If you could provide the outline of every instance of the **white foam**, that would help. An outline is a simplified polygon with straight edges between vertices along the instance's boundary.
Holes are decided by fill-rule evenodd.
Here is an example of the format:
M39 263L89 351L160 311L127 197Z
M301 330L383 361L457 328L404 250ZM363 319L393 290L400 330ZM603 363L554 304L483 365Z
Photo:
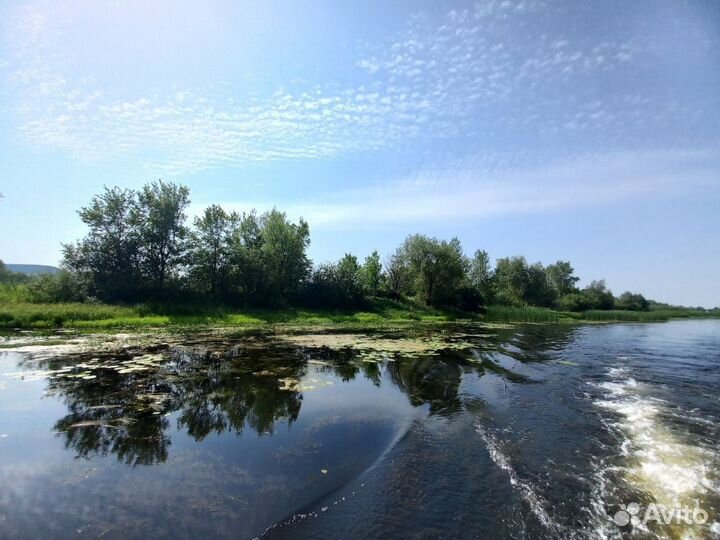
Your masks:
M557 528L554 521L545 507L546 505L539 495L535 493L531 485L519 478L509 459L501 450L500 445L495 437L488 432L482 425L478 425L476 430L483 440L493 462L508 474L511 485L519 492L521 496L527 503L533 513L546 528L552 530Z
M650 494L656 503L671 507L680 504L694 506L695 502L709 493L718 493L717 486L710 476L714 469L715 451L681 438L664 423L663 418L672 413L664 409L664 402L647 396L649 388L644 388L628 375L627 369L610 368L607 373L612 380L596 385L606 391L606 397L595 402L598 406L613 412L617 416L608 423L622 435L621 452L628 457L628 466L624 471L625 480L638 491ZM687 535L690 539L695 533L690 525ZM615 503L621 503L626 501L608 501ZM707 527L717 527L716 523Z

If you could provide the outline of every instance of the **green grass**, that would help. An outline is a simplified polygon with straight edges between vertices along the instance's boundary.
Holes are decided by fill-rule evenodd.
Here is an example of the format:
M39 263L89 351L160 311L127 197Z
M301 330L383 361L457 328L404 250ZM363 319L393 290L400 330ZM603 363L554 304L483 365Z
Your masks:
M527 322L550 323L564 322L566 320L572 320L565 315L559 312L550 309L530 306L513 307L511 306L490 306L487 310L484 320L494 322Z
M444 322L478 317L470 314L455 311L430 308L407 301L375 300L366 310L352 311L345 310L275 309L239 309L222 306L158 305L119 306L90 304L35 304L24 302L0 302L0 328L12 329L65 327L70 328L97 329L181 326L257 326L277 324L300 326L336 325L359 326L378 326L391 322Z
M283 309L241 309L224 306L172 305L168 306L144 304L133 306L121 306L97 304L35 304L20 300L7 301L8 289L0 290L5 296L0 296L0 329L47 329L61 327L83 329L134 329L160 327L260 327L268 325L309 326L336 326L352 328L364 328L379 327L390 324L435 323L470 320L508 323L652 322L668 320L672 318L710 316L693 310L665 310L641 312L621 311L587 311L583 313L558 312L550 309L527 306L522 307L490 306L484 315L431 308L409 300L398 301L383 299L375 300L363 310L334 310L289 308Z
M29 302L31 301L31 294L26 284L18 284L0 283L0 305L7 304L11 304Z
M599 310L593 310L582 313L581 316L584 320L592 321L613 322L658 322L665 321L676 318L692 318L718 316L696 311L676 309L676 310L627 311L619 310L609 310L605 311Z
M22 303L6 304L2 303L0 307L0 327L9 328L44 328L65 326L69 323L73 325L106 320L122 320L131 318L136 315L132 308L118 306L87 304L40 304Z

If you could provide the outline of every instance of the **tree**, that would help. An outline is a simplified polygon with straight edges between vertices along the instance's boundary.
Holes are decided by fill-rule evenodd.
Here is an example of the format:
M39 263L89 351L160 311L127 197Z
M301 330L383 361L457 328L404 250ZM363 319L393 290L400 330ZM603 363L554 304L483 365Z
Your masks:
M409 267L411 280L414 292L420 296L426 304L439 305L452 303L466 273L467 263L459 241L456 237L449 241L442 241L422 235L411 235L403 242L402 251Z
M245 303L260 304L264 298L267 288L267 282L262 250L263 240L260 220L254 210L241 216L230 240L230 274L229 281L232 292L243 299Z
M273 303L286 303L297 293L301 283L309 273L310 263L305 252L310 242L308 223L301 218L297 224L288 221L285 213L275 209L262 215L260 222L262 245L261 249L263 258L267 281L269 300Z
M227 214L219 205L212 205L206 208L202 216L194 218L194 229L190 234L189 262L191 276L195 281L205 285L210 294L225 293L228 276L230 270L232 238L240 218L236 213Z
M388 280L388 285L390 296L398 299L405 291L408 285L410 269L400 246L393 255L386 260L385 265L385 270Z
M495 278L498 301L503 304L518 305L524 304L529 281L529 274L527 262L525 257L519 256L508 258L501 258L496 261Z
M364 290L362 282L363 276L363 268L359 263L356 256L347 254L336 263L326 263L318 266L313 270L309 280L303 285L302 296L303 303L318 306L340 307L344 308L362 305L364 298Z
M143 272L153 288L161 292L165 289L166 281L174 276L183 258L186 247L185 241L187 234L184 212L189 204L189 189L185 186L162 182L161 180L144 186L138 195L138 207L140 230L141 260Z
M576 290L576 284L580 279L574 275L574 270L569 261L563 261L559 260L554 264L549 265L545 270L547 277L548 284L556 291L558 296L563 296L571 293Z
M590 305L587 296L579 292L574 292L562 296L558 299L557 304L559 308L565 311L574 311L578 312L586 310L590 308Z
M498 301L503 304L518 305L526 304L546 307L553 306L558 294L548 283L546 270L540 262L529 265L524 257L519 256L497 259L495 273L495 282Z
M0 283L4 283L15 284L26 282L30 280L30 277L23 273L10 271L2 260L0 260Z
M477 250L474 255L469 264L468 275L468 280L471 286L476 289L481 296L483 301L486 305L495 302L495 292L494 277L490 261L489 254L483 250Z
M75 244L63 244L63 267L72 272L88 275L91 283L91 293L106 301L127 300L137 297L138 293L140 252L139 217L135 193L131 190L124 190L116 187L111 189L105 187L102 194L94 196L88 206L82 208L78 213L81 219L89 228L87 236Z
M557 291L549 285L547 277L546 270L539 261L527 267L527 271L528 281L526 286L524 298L525 302L531 305L546 307L553 306L557 297Z
M52 274L43 274L36 277L28 283L28 291L33 302L47 303L60 302L83 302L89 299L89 281L86 275L61 269L60 273Z
M362 268L358 261L356 256L348 253L337 263L336 269L338 282L345 297L352 301L356 301L362 298L361 270Z
M616 309L639 311L647 311L649 308L649 301L641 294L635 294L629 291L626 291L619 297L615 303Z
M587 300L587 303L590 309L599 309L606 310L613 309L614 305L614 297L611 291L607 287L604 280L593 280L588 286L583 289L582 293Z
M365 260L362 270L361 276L363 287L369 296L376 296L380 288L382 276L382 265L380 261L380 257L378 251L373 251Z

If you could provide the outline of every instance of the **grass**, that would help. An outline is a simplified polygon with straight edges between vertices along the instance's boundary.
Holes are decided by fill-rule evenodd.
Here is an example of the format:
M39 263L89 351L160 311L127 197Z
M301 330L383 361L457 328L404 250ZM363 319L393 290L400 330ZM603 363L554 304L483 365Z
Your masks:
M35 304L23 302L0 305L0 327L7 328L44 328L65 326L69 323L73 326L82 326L82 323L87 323L112 320L121 321L132 318L136 315L133 309L128 307L90 304Z
M677 318L717 317L717 315L690 310L677 309L677 310L626 311L620 310L606 310L608 311L595 310L587 311L582 314L583 319L590 321L615 322L659 322Z
M288 308L284 309L240 309L223 306L190 306L186 305L166 306L139 305L135 306L119 306L96 304L36 304L25 302L6 303L0 301L0 328L11 329L36 329L61 327L87 329L109 329L178 326L259 326L277 324L299 326L337 325L360 326L379 326L387 323L408 322L444 322L477 318L474 314L430 308L408 301L376 300L365 310L356 311Z
M407 300L399 301L383 299L374 300L365 310L334 310L290 308L282 309L241 309L224 306L175 305L169 306L144 304L133 306L122 306L98 304L36 304L23 301L9 301L4 296L0 300L0 329L45 329L61 327L83 329L134 329L158 327L260 327L268 325L309 326L338 326L358 328L378 327L390 324L435 323L472 320L490 322L514 323L645 322L667 321L671 318L709 316L692 310L663 310L642 312L622 311L587 311L583 313L558 312L550 309L528 306L521 307L491 306L484 315L432 308Z
M547 323L572 322L574 319L566 314L546 308L527 306L516 307L508 306L489 306L483 320L495 322L528 322Z
M28 287L24 284L18 284L0 283L0 305L11 303L14 304L16 303L31 302L31 295Z

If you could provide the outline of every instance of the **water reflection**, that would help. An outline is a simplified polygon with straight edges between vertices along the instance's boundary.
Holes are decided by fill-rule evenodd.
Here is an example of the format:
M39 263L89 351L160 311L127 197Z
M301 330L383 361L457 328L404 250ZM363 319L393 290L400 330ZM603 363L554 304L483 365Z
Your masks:
M391 379L401 390L407 394L411 404L418 406L425 403L429 404L431 413L449 413L458 410L461 405L458 393L462 374L462 370L456 359L427 358L390 363L389 368Z
M398 350L368 350L368 341L357 340L357 346L348 346L346 334L338 347L329 347L327 339L298 346L282 340L263 339L241 340L197 340L193 345L160 345L94 357L87 353L40 361L48 371L48 391L64 400L68 413L55 423L54 430L80 458L114 454L119 461L132 465L150 465L168 460L171 443L169 432L172 425L199 441L211 434L232 433L240 435L249 428L258 435L271 435L279 422L291 426L299 418L305 390L311 385L303 383L311 369L348 383L360 375L377 387L390 383L406 395L412 406L428 406L429 414L452 415L464 406L458 393L464 372L489 373L515 383L531 382L530 378L502 362L497 356L499 350L517 364L544 360L517 351L538 351L537 343L556 343L559 348L569 339L570 331L555 327L540 327L523 332L499 329L491 333L446 333L439 338L428 331L414 338L425 340L422 348L398 344ZM391 347L401 335L387 332L375 337Z

